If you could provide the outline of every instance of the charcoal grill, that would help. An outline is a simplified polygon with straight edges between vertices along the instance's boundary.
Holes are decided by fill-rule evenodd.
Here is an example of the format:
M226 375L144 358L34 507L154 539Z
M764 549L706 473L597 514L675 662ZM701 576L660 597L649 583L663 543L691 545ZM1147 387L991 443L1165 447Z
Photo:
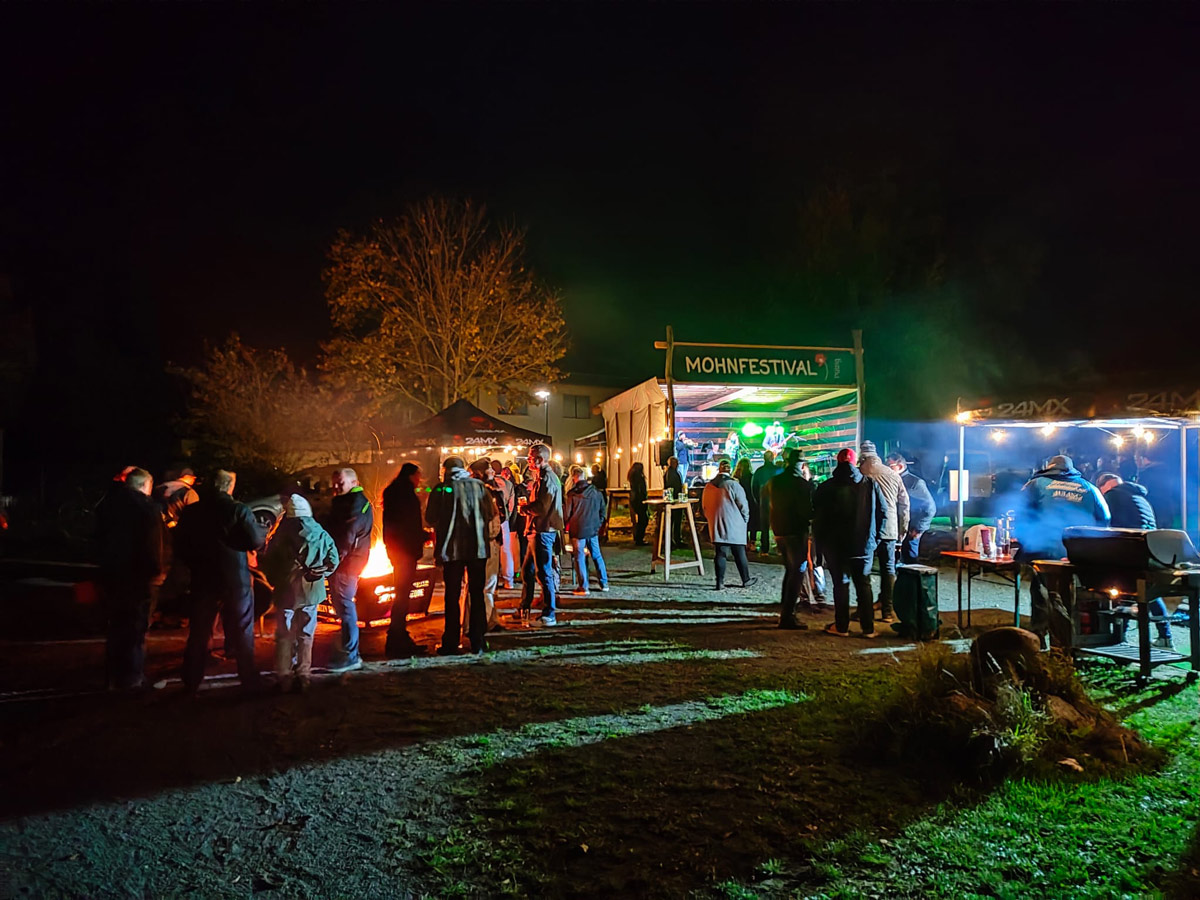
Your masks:
M1035 568L1064 586L1069 575L1072 596L1063 598L1071 610L1074 635L1072 646L1077 654L1094 655L1139 665L1139 680L1147 679L1154 666L1185 661L1192 665L1187 679L1194 682L1200 669L1200 557L1186 532L1168 529L1150 530L1074 527L1064 530L1063 539L1070 566L1059 563L1035 563ZM1161 597L1187 597L1190 614L1190 646L1188 655L1152 646L1151 625L1160 620L1149 613L1148 601ZM1116 641L1112 625L1118 617L1137 622L1139 644L1134 647ZM1122 603L1137 602L1136 616L1122 609Z

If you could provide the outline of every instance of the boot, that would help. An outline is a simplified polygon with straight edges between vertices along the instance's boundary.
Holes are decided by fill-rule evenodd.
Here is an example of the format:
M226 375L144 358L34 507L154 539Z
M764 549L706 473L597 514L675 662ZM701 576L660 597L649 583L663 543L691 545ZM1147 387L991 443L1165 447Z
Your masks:
M879 608L881 620L885 620L889 621L894 619L893 600L894 587L896 576L884 573L880 576L881 584Z

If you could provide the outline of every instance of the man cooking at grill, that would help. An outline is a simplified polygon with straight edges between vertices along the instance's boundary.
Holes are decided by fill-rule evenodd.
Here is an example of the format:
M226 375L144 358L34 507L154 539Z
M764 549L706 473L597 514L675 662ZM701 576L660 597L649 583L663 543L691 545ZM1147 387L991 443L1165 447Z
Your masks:
M1111 517L1106 501L1098 488L1083 477L1069 457L1060 455L1049 458L1045 468L1035 473L1022 489L1022 506L1017 515L1016 528L1020 546L1018 560L1025 563L1040 559L1061 559L1067 556L1063 540L1063 530L1073 526L1108 527ZM1043 636L1048 629L1048 592L1039 575L1035 570L1030 580L1031 614L1030 630Z

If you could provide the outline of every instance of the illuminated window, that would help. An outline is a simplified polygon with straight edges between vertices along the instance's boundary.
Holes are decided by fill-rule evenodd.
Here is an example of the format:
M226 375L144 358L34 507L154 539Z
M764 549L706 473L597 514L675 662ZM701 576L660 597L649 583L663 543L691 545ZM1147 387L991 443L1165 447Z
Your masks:
M583 419L591 417L591 406L589 397L585 395L562 394L563 406L563 418L570 418Z

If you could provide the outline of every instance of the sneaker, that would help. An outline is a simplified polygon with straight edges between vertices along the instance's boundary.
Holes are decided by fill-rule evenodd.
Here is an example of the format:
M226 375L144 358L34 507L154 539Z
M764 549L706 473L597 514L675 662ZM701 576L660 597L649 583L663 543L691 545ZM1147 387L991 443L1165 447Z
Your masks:
M555 616L547 616L543 615L539 620L540 625L544 627L554 627L559 624Z
M1152 647L1159 649L1169 650L1173 651L1174 649L1172 637L1163 637L1155 638L1152 643Z
M830 635L844 638L849 636L849 631L839 631L836 626L836 623L831 623L824 628L824 633Z
M878 621L882 623L892 624L900 622L898 618L894 613L890 613L886 615L879 617Z
M741 584L741 588L747 588L752 586L757 583L758 580L757 577L752 577L747 580Z
M778 628L784 630L808 630L808 625L804 623L793 621L782 621L778 624Z
M604 585L603 585L599 588L600 592L606 593L610 591L610 587L606 584Z
M861 632L859 636L864 639L875 639L880 635L876 632L872 631L870 632Z
M438 656L457 656L463 654L463 650L459 647L439 646L436 652Z
M586 589L578 588L572 591L573 596L586 597L590 596L590 591Z
M330 666L328 671L334 674L339 674L351 671L362 669L364 664L360 658L350 662L346 662Z

